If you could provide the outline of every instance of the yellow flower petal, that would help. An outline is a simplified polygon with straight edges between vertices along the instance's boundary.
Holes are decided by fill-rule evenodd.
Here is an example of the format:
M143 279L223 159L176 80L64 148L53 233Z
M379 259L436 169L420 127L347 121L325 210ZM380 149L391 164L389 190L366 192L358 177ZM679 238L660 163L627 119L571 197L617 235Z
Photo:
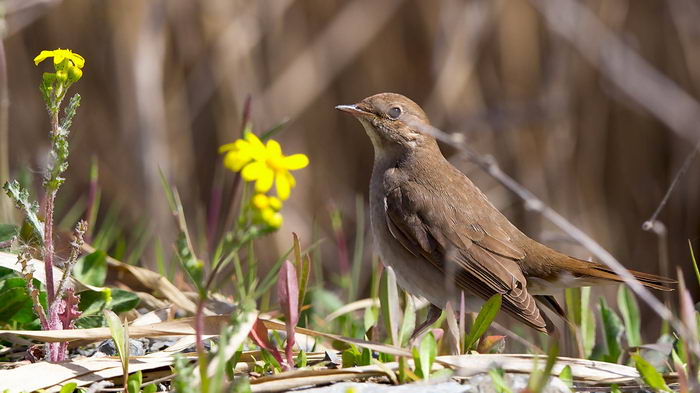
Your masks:
M301 169L305 167L309 164L309 160L307 156L303 154L295 154L283 158L283 164L286 169L291 170L296 170Z
M225 144L219 147L218 152L221 153L222 153L236 149L236 143L235 142L231 143Z
M35 62L35 65L37 65L44 60L48 58L53 56L53 51L42 50L39 55L36 56L33 61Z
M260 173L255 185L255 190L258 192L267 192L272 186L273 181L275 177L274 175L274 171L267 167L261 163L261 167L263 168ZM256 164L258 162L251 164L250 165Z
M276 141L271 139L267 141L267 152L270 156L275 157L282 156L282 152L280 144Z
M54 62L55 65L57 65L61 63L64 59L65 57L63 52L59 49L60 50L55 50L53 54Z
M248 143L247 149L249 149L253 157L257 160L263 160L266 155L266 148L257 136L251 132L246 133L244 138Z
M278 174L276 181L276 189L277 195L281 200L285 200L289 197L290 191L290 184L287 176L283 174Z
M224 166L235 172L239 172L243 167L251 161L251 157L243 152L237 151L232 151L227 153L224 159Z
M293 188L296 186L296 181L294 177L291 173L287 172L286 171L285 175L292 189Z
M73 62L74 65L79 68L83 68L85 63L85 59L80 55L69 50L70 55L66 56L66 57Z
M261 162L253 162L243 167L241 174L242 178L246 181L253 181L258 179L262 176L264 172L272 172Z

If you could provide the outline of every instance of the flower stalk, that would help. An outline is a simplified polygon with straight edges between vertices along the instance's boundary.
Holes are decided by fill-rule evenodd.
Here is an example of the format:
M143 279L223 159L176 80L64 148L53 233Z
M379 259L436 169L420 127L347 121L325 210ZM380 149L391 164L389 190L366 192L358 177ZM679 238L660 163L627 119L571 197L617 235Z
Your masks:
M38 204L29 201L29 192L21 188L17 181L7 182L3 188L25 214L35 233L41 248L45 271L47 296L47 311L43 308L39 300L39 290L33 286L33 269L28 265L29 258L28 245L23 246L18 258L27 282L27 289L34 303L34 308L44 330L71 329L79 315L77 308L79 299L67 285L71 270L80 255L80 250L88 224L83 220L76 226L74 238L71 244L71 253L59 284L55 288L53 270L55 255L53 232L55 201L58 190L65 180L62 176L68 167L69 144L68 137L73 118L80 104L80 97L77 93L70 99L61 119L60 109L69 87L82 77L82 68L85 62L81 56L63 48L51 51L42 51L34 60L36 65L49 58L53 58L54 73L43 73L40 89L49 115L51 148L49 162L43 183L45 193L43 206L44 220L43 224L37 216ZM47 354L50 361L55 362L65 360L67 343L49 343Z

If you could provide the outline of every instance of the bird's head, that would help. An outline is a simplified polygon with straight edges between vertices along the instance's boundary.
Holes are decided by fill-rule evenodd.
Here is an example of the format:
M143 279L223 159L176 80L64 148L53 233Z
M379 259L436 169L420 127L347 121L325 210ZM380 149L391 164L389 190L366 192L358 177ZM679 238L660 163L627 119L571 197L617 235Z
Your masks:
M421 130L430 124L426 115L419 105L408 98L399 94L391 93L381 93L366 98L356 104L336 106L336 109L352 114L360 121L374 145L375 155L379 155L383 152L408 152L417 150L424 146L436 147L435 138Z

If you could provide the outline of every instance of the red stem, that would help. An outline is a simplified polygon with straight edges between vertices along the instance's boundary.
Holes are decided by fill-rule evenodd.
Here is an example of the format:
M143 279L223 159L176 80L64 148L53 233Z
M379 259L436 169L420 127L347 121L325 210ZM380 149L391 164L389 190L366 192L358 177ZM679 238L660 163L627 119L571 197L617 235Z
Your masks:
M48 310L52 310L52 305L55 299L53 273L53 261L54 251L52 234L54 202L56 193L55 191L50 191L45 203L44 256L47 294L47 305Z

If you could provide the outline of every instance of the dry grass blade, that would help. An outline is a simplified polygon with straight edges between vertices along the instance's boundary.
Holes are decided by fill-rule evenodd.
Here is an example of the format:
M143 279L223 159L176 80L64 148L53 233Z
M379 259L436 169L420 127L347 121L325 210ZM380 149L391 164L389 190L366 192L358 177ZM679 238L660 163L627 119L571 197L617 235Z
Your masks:
M91 328L89 329L78 329L46 331L22 330L0 330L0 335L18 335L44 342L56 342L78 340L91 340L95 341L112 338L108 328ZM195 321L192 317L140 326L130 326L129 333L131 338L143 337L195 335ZM230 322L230 316L226 315L216 315L204 317L204 324L203 335L218 335L222 326Z
M322 337L331 340L341 341L342 342L355 345L372 350L385 353L396 356L409 357L413 356L410 352L402 348L396 346L346 337L338 335L320 332L308 329L297 327L295 332L309 336ZM285 324L261 318L260 320L263 322L268 329L285 330Z
M21 273L22 267L17 261L17 255L15 254L4 252L0 252L0 267L8 268L17 272ZM33 277L38 280L43 284L47 283L44 270L44 262L36 259L32 259L27 263L34 268ZM88 289L97 290L98 292L102 288L84 285L71 277L67 283L69 288L74 288L78 292ZM54 266L53 270L54 284L58 285L63 274L62 270Z
M382 375L386 375L386 370L398 371L398 362L392 362L381 365L373 365L340 369L298 370L266 376L251 381L251 388L253 392L271 392L284 391L303 386L322 384L347 380L363 379ZM433 370L449 367L457 368L459 376L471 376L485 372L497 365L508 373L516 373L529 374L532 370L535 356L529 355L462 355L460 356L445 356L437 357ZM638 372L633 368L609 363L562 357L558 357L553 370L553 375L559 375L566 366L570 367L575 382L590 384L615 383L634 383L639 376ZM409 360L410 366L414 360Z
M363 310L368 307L379 307L380 303L378 298L365 298L344 305L326 316L324 320L327 322L330 322L338 317L351 312L359 310Z
M592 384L604 384L630 382L640 377L639 373L632 367L605 362L563 357L558 357L552 371L552 375L559 375L567 365L571 368L574 381ZM446 356L439 357L435 360L458 369L457 374L461 376L470 376L481 373L485 373L496 364L507 372L528 374L532 372L535 355L526 355L480 354L478 355Z
M87 358L65 363L55 363L41 362L30 364L13 369L0 371L0 378L3 388L12 392L17 391L34 391L45 388L47 392L60 391L60 386L73 381L80 386L85 386L101 380L122 376L122 366L118 357L110 357L108 358ZM160 353L144 357L133 357L129 359L129 371L133 372L153 369L170 366L173 362L172 351L166 354Z
M251 392L271 392L286 391L297 387L324 384L341 381L386 375L382 368L375 365L369 366L335 369L301 370L286 372L263 377L251 381ZM398 365L393 368L397 369Z

